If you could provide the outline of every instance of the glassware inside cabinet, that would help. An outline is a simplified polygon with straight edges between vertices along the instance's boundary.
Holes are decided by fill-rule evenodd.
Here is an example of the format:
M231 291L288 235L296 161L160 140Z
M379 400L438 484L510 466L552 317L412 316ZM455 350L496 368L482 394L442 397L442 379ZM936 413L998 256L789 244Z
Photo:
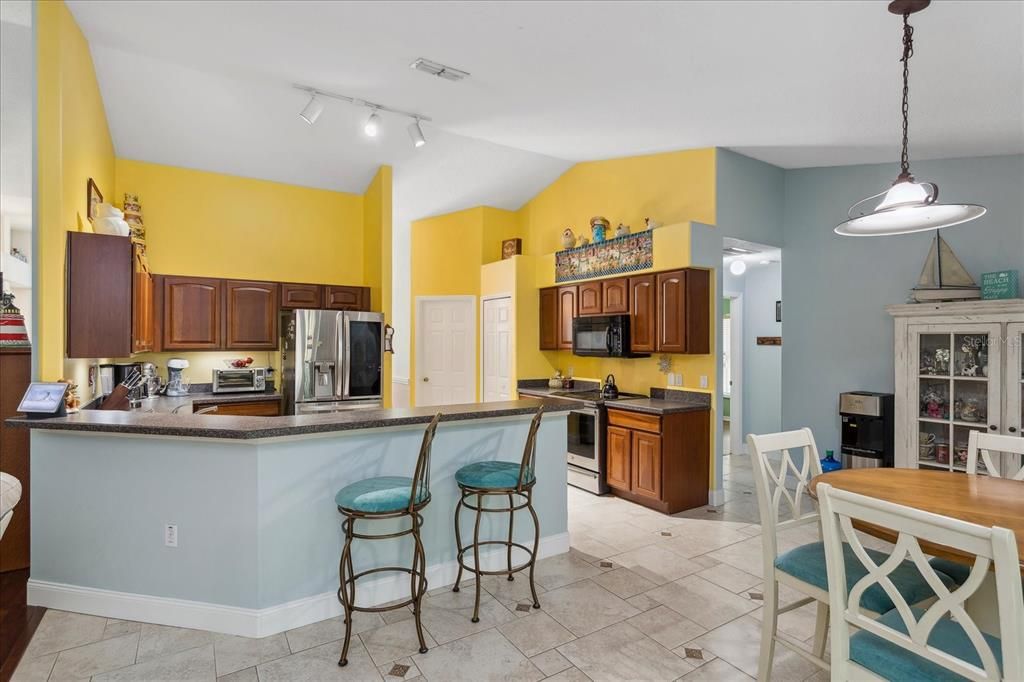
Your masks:
M988 377L988 361L989 341L988 334L980 333L978 334L955 334L954 339L954 375L960 377Z
M946 380L921 378L919 382L919 413L922 418L949 420L949 382Z
M953 419L960 422L979 423L987 423L988 415L988 382L982 381L972 381L957 379L954 383L953 410Z
M950 344L951 339L949 334L921 334L919 338L919 374L927 376L950 376L950 361L951 357Z
M950 460L949 441L949 425L930 422L919 421L918 448L918 463L922 466L948 468Z

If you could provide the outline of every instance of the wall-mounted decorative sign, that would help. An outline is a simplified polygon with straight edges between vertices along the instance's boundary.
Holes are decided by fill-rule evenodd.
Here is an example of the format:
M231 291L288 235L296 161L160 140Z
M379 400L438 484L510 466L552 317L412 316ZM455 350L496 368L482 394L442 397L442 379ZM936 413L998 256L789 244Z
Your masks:
M522 242L521 238L510 238L512 239L507 239L502 242L502 259L507 259L522 253Z
M782 337L756 337L756 344L763 346L782 346Z
M653 267L653 232L646 231L604 241L600 243L560 251L555 254L555 282L565 282L637 271Z
M1005 270L997 272L983 273L981 277L981 298L986 300L999 299L1010 299L1017 298L1019 294L1019 272L1014 270Z

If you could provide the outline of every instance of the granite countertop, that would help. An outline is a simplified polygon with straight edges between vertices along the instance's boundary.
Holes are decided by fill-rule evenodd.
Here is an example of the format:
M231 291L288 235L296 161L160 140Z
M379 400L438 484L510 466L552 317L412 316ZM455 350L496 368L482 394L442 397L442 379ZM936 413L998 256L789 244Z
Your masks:
M603 403L606 408L659 415L702 411L709 411L711 404L711 394L702 392L681 390L670 390L662 388L650 388L650 398L635 398L610 401ZM517 389L520 394L535 396L551 396L555 393L565 391L561 389L548 388L546 384L547 380L523 380L518 383ZM596 382L577 381L575 387L568 391L587 391L600 389L600 384ZM565 400L574 400L570 397L564 397Z
M161 412L87 410L65 417L41 420L18 418L6 420L9 425L37 429L147 435L246 440L292 436L362 429L385 428L428 423L438 411L446 422L533 414L542 404L547 412L565 412L572 409L574 402L553 398L512 401L414 408L361 409L325 414L270 417L215 415L173 414Z
M658 415L703 411L708 411L711 406L672 400L654 399L631 399L627 400L615 401L606 404L607 408L616 410L637 412Z

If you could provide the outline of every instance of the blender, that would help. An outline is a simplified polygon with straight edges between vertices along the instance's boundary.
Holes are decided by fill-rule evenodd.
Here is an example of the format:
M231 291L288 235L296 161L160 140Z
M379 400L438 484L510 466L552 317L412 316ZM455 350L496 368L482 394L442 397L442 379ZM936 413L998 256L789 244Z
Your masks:
M182 371L190 366L187 360L179 358L173 358L168 360L167 364L168 372L168 380L165 395L169 397L183 397L188 395L188 386L183 382Z

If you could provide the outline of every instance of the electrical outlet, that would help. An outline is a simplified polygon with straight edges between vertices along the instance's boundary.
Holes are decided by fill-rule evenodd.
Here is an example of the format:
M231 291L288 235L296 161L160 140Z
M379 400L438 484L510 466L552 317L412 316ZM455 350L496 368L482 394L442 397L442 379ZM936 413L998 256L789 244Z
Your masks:
M701 375L700 378L700 388L708 388L708 376L706 375Z
M675 385L680 387L683 386L683 376L681 373L677 373L673 376L675 376Z
M570 378L574 376L574 367L570 366L567 369L567 375L565 376L570 377Z
M178 547L178 528L176 524L166 524L164 528L164 544L168 547Z

